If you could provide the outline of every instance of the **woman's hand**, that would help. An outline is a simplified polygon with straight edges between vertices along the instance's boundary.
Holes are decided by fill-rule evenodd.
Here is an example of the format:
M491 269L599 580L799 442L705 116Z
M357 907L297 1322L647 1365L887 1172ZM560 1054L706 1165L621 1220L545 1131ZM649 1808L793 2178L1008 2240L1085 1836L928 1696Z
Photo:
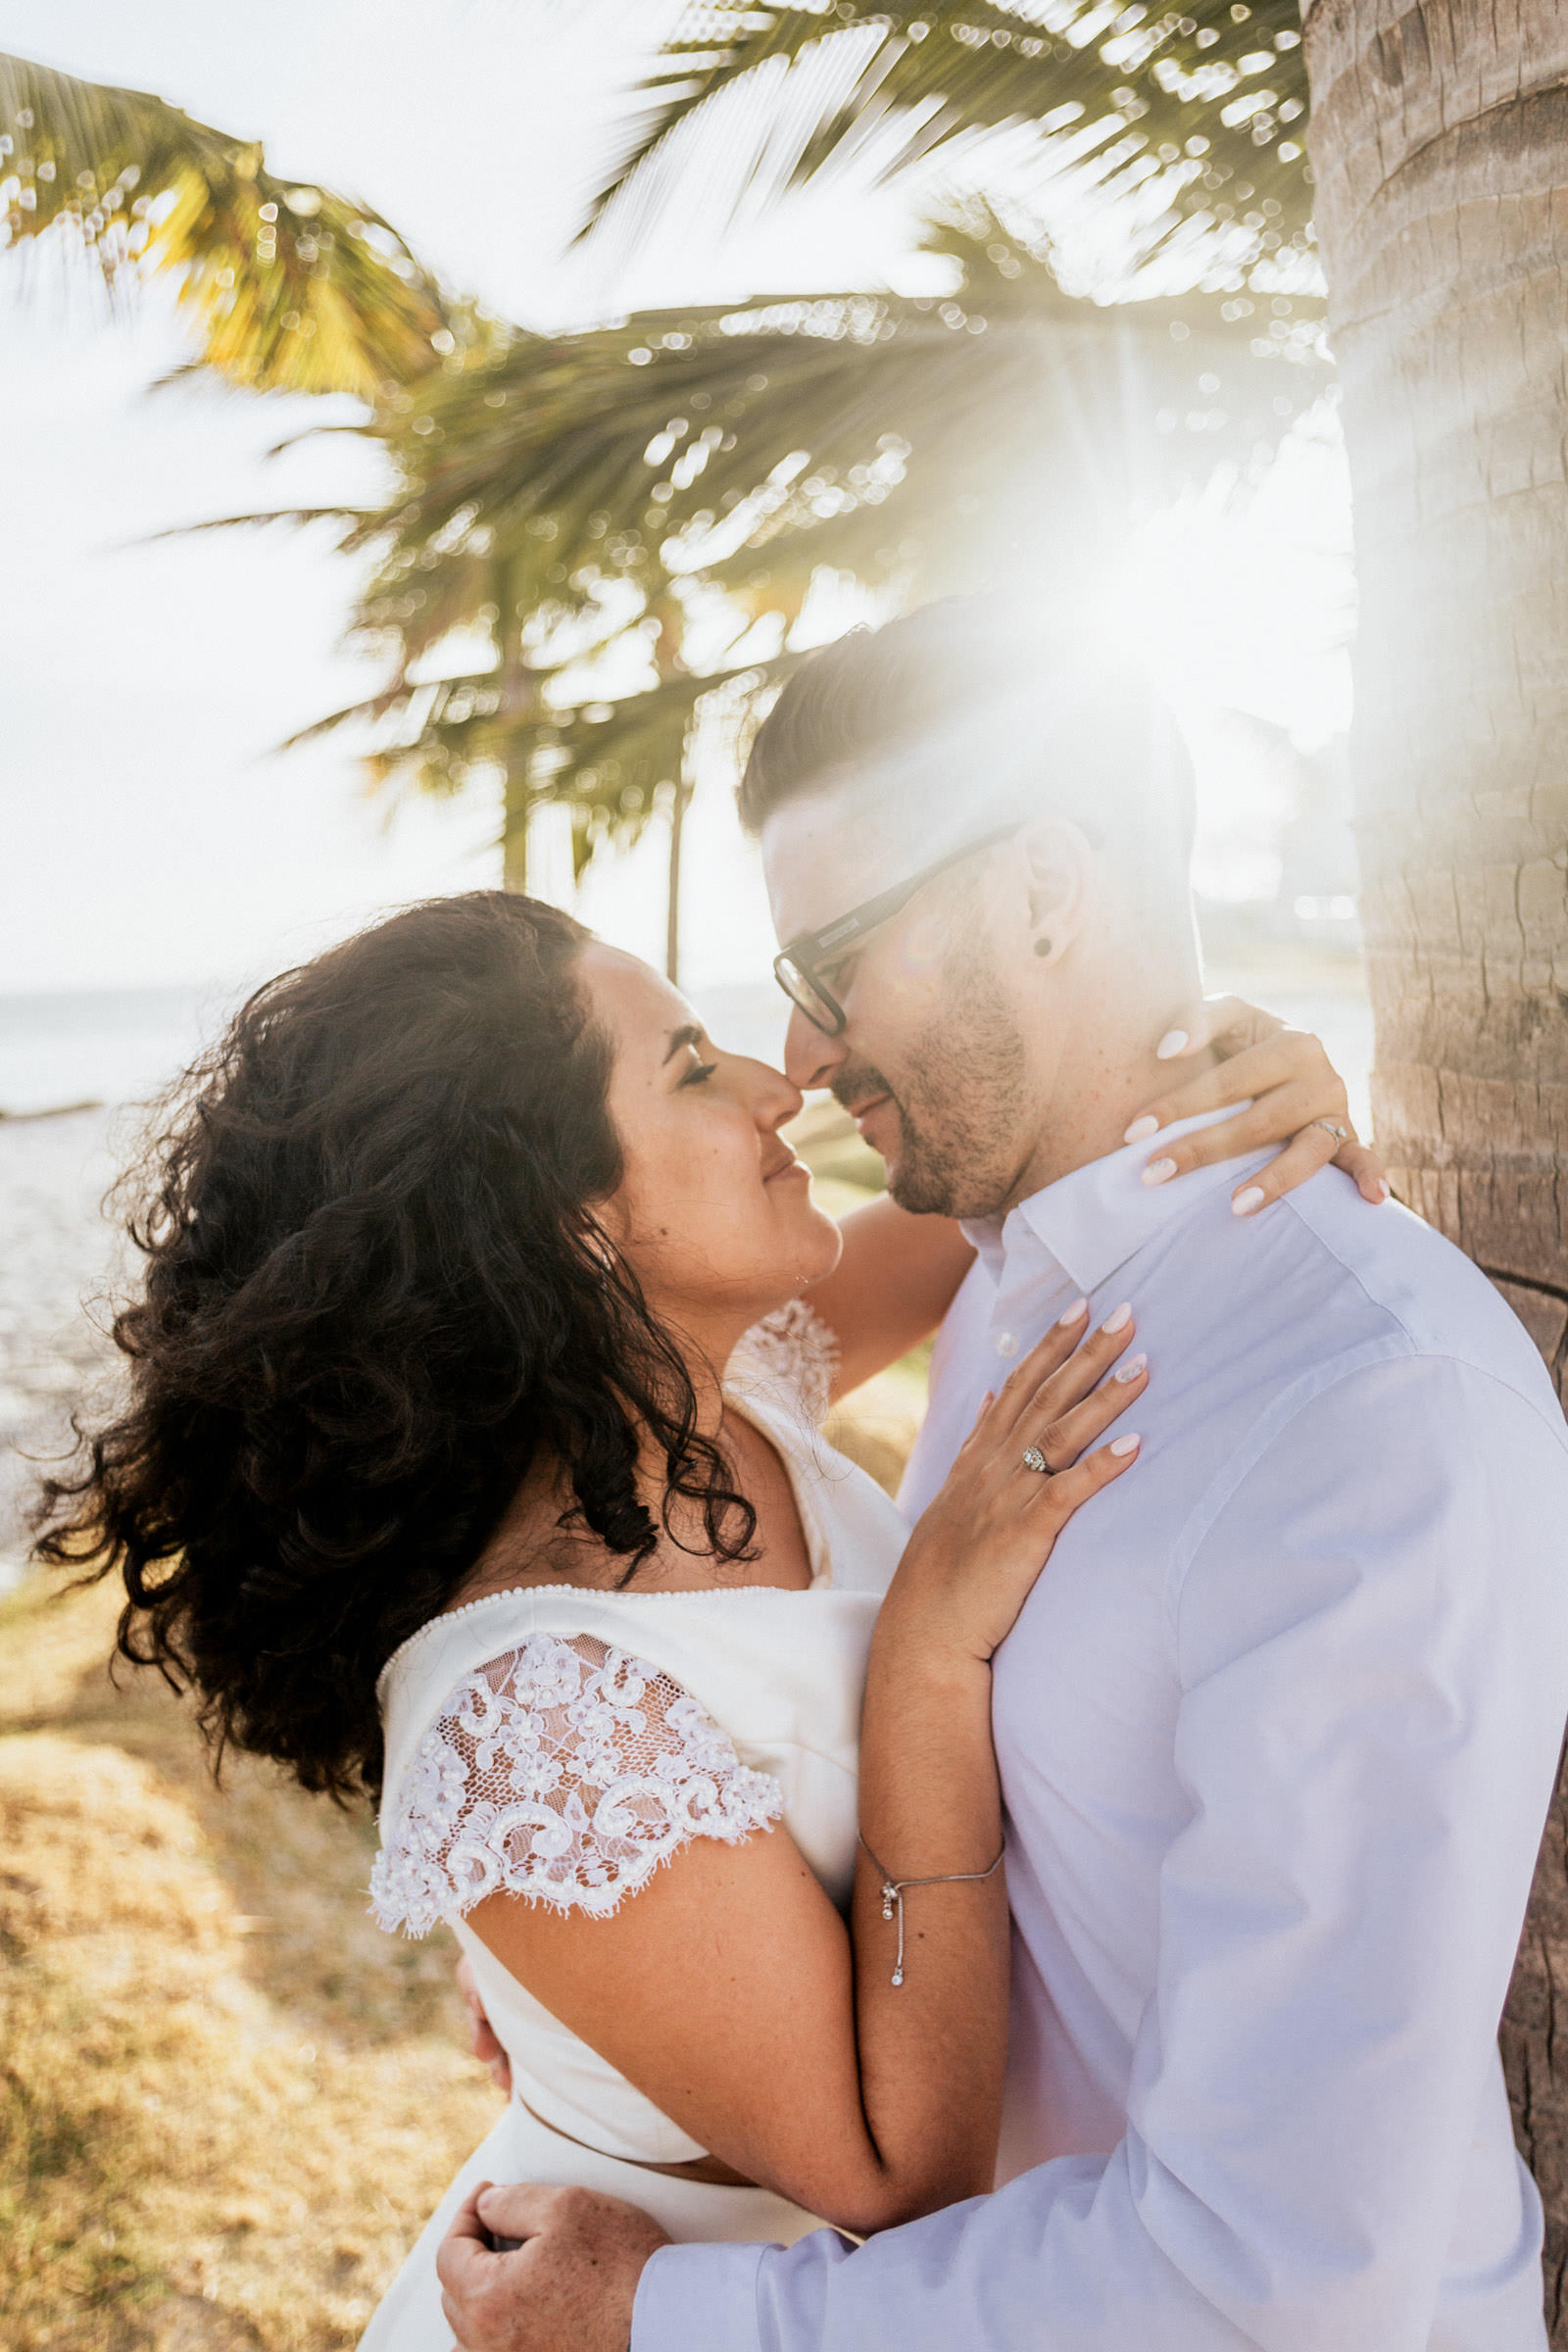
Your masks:
M1381 1161L1355 1135L1344 1082L1315 1034L1288 1028L1279 1017L1229 995L1202 1001L1185 1013L1154 1049L1159 1059L1177 1061L1210 1048L1222 1057L1219 1066L1176 1086L1146 1108L1125 1132L1126 1143L1145 1142L1168 1124L1250 1098L1251 1108L1171 1144L1151 1159L1145 1181L1158 1183L1199 1167L1254 1152L1263 1145L1285 1140L1287 1147L1268 1166L1248 1176L1232 1196L1235 1214L1249 1216L1300 1185L1331 1161L1351 1177L1365 1200L1374 1206L1389 1200L1390 1190Z
M466 1954L459 1962L455 1973L457 1987L468 2013L471 2052L486 2068L498 2088L510 2096L512 2085L510 2058L489 2021L470 1961Z
M1068 1519L1091 1497L1131 1466L1140 1439L1127 1433L1101 1446L1097 1443L1148 1386L1147 1358L1125 1355L1135 1330L1131 1307L1122 1304L1080 1346L1088 1305L1079 1300L1019 1364L999 1394L988 1397L943 1487L913 1529L884 1609L915 1636L924 1654L984 1664L1006 1636ZM1046 1462L1044 1471L1024 1459L1031 1450Z

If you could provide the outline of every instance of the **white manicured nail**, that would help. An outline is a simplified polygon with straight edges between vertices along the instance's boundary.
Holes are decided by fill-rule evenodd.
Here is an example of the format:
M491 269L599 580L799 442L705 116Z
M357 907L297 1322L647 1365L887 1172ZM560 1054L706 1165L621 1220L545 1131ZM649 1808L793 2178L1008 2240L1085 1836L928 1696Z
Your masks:
M1140 1377L1147 1367L1148 1359L1147 1354L1141 1352L1117 1367L1114 1376L1115 1381L1124 1385L1131 1383Z
M1143 1171L1142 1182L1146 1187L1157 1186L1169 1181L1177 1171L1177 1163L1171 1157L1162 1157L1150 1163Z
M1123 1142L1129 1146L1149 1139L1158 1131L1158 1120L1152 1113L1145 1113L1134 1119L1125 1130Z
M1155 1049L1155 1057L1164 1060L1175 1056L1182 1053L1189 1043L1189 1033L1182 1029L1174 1028L1162 1037Z
M1392 1198L1391 1188L1386 1180L1380 1180L1378 1187L1378 1204L1386 1202Z
M1089 1300L1081 1297L1062 1313L1058 1319L1058 1327L1066 1326L1077 1321L1088 1312Z
M1102 1329L1105 1334L1115 1334L1124 1328L1131 1318L1132 1310L1129 1302L1123 1302L1117 1306L1102 1324Z
M1113 1456L1124 1458L1137 1450L1141 1443L1141 1437L1137 1434L1127 1434L1115 1440L1110 1444L1109 1450Z
M1266 1197L1262 1187L1250 1186L1234 1198L1232 1205L1234 1216L1245 1217L1254 1214L1263 1203Z

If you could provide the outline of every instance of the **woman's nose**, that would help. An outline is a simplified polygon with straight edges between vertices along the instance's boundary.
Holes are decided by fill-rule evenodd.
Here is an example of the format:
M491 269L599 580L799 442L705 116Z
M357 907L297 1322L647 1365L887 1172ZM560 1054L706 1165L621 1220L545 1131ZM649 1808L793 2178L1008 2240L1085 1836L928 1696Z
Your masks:
M804 1106L804 1098L800 1089L783 1073L769 1065L758 1064L758 1086L753 1109L760 1129L762 1133L773 1133L797 1114Z
M842 1037L830 1037L808 1020L797 1005L791 1011L785 1044L784 1067L789 1081L803 1093L829 1086L834 1075L847 1059L847 1053Z

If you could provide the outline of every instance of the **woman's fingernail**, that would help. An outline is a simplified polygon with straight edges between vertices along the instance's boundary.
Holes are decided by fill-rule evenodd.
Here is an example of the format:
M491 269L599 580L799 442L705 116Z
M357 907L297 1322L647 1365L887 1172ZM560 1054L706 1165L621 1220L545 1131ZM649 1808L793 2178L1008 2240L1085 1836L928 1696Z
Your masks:
M1182 1053L1189 1043L1189 1033L1182 1029L1173 1028L1162 1037L1155 1049L1155 1057L1162 1060L1170 1058Z
M1086 1298L1081 1297L1058 1317L1058 1327L1067 1326L1079 1320L1088 1312L1089 1302Z
M1177 1163L1171 1157L1162 1157L1150 1163L1143 1171L1142 1182L1146 1187L1161 1185L1177 1173Z
M1114 1374L1114 1380L1124 1385L1129 1384L1138 1379L1147 1367L1148 1359L1147 1354L1142 1352L1118 1366Z
M1124 1131L1124 1144L1131 1145L1147 1140L1158 1131L1158 1120L1152 1113L1145 1113L1134 1119Z
M1102 1329L1105 1334L1114 1334L1123 1329L1131 1319L1132 1310L1129 1302L1121 1302L1103 1322Z
M1141 1443L1141 1436L1135 1433L1122 1436L1112 1442L1108 1449L1112 1455L1124 1458L1137 1450Z
M1260 1186L1250 1186L1234 1198L1232 1205L1234 1215L1243 1217L1254 1214L1264 1202L1266 1195Z
M1374 1193L1370 1197L1375 1204L1381 1204L1388 1201L1392 1196L1391 1188L1386 1180L1379 1180L1374 1189Z

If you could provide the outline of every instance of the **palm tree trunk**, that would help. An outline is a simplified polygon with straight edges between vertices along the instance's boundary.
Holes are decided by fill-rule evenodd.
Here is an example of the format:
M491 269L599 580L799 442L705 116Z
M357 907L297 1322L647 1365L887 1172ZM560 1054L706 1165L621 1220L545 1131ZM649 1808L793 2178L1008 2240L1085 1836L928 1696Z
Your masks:
M1561 744L1568 695L1568 9L1551 0L1308 0L1303 15L1313 112L1312 155L1353 487L1362 616L1357 655L1357 815L1377 1048L1373 1097L1378 1136L1400 1195L1486 1269L1530 1329L1564 1392L1568 1319L1568 1195L1559 1190L1559 1154L1568 1139L1568 769ZM1546 2306L1553 2346L1568 2346L1568 2033L1558 2033L1552 1987L1568 1971L1568 1803L1560 1782L1502 2033L1518 2138L1547 2205Z
M502 848L503 864L502 885L507 892L526 894L528 883L528 831L533 800L531 753L513 746L506 751L503 802ZM516 612L516 598L503 568L498 590L503 617L500 639L499 685L503 717L518 720L531 716L535 700L534 681L523 655L521 622Z
M679 986L681 859L685 818L692 795L692 785L683 779L677 786L671 807L667 881L665 970L671 985Z

